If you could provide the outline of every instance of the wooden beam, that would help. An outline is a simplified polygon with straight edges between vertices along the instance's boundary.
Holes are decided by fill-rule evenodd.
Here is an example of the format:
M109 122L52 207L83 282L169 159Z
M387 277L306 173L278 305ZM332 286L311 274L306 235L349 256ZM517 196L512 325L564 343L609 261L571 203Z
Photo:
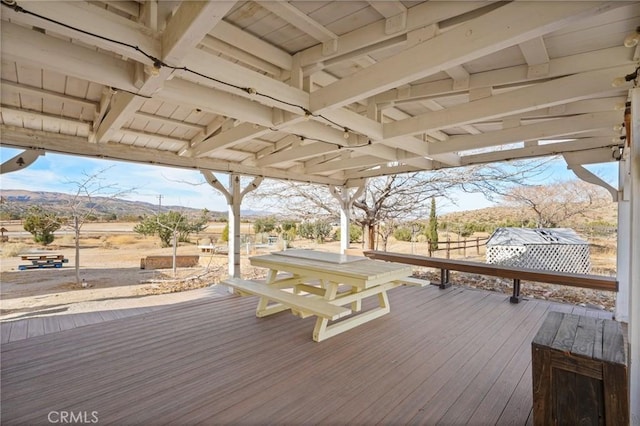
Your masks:
M580 100L590 96L598 95L602 96L616 92L611 86L611 81L619 75L624 75L630 71L628 67L616 67L603 70L594 71L570 76L549 81L515 91L501 94L452 107L445 110L432 112L400 121L384 124L385 138L389 138L420 133L430 130L447 128L475 122L534 110L544 107L563 104Z
M325 61L358 51L365 52L370 46L396 37L400 34L440 22L482 7L488 5L485 1L445 2L424 2L408 9L407 14L407 24L405 29L399 33L388 34L385 18L340 36L337 45L337 50L329 54L323 51L323 45L314 46L300 52L301 58L301 66L306 67L315 65L319 62Z
M242 66L201 50L193 50L185 55L182 62L185 66L194 71L210 77L206 78L196 74L184 71L174 73L183 79L237 95L265 105L285 110L300 115L304 115L303 109L309 109L309 94L306 92ZM248 93L244 88L266 95L262 96L255 93Z
M551 59L549 63L549 73L544 76L530 76L528 65L522 65L471 74L469 80L469 90L490 87L508 86L537 81L543 79L560 77L619 65L630 65L635 63L628 48L620 46ZM424 83L415 84L401 90L395 89L376 95L374 99L376 103L391 103L412 102L422 99L428 99L460 92L462 91L453 87L454 83L453 78Z
M174 79L166 82L162 90L155 95L154 99L161 100L184 106L189 106L193 108L199 108L205 111L268 127L273 126L272 117L272 109L256 102L252 102L242 97L223 92L222 91L198 85L179 79Z
M379 13L386 18L385 25L385 34L392 34L400 32L406 28L407 24L407 9L399 0L392 0L390 1L369 1L370 6L374 8Z
M218 52L271 75L277 78L281 76L282 72L282 69L275 65L259 57L240 49L235 45L230 44L217 38L211 36L207 36L202 40L201 44L208 49Z
M234 173L251 176L263 176L272 178L331 185L342 185L344 180L334 179L318 175L314 176L270 168L264 168L245 165L235 162L202 158L182 157L172 152L124 145L115 143L95 144L88 144L86 138L45 132L37 130L21 129L0 124L1 146L40 150L81 156L159 165L180 168L203 170L225 173Z
M2 39L2 59L6 61L15 61L24 65L53 71L88 81L93 81L107 86L120 88L124 90L134 91L138 89L131 83L134 70L133 64L116 58L111 55L100 52L56 38L50 37L43 34L3 20L0 28Z
M216 150L222 149L243 142L253 139L272 132L270 128L260 126L256 126L250 123L243 123L226 131L222 132L203 141L193 148L193 156L200 157L208 155Z
M260 58L284 70L291 70L292 64L292 56L285 51L253 35L252 34L224 21L220 21L209 34L214 37L228 44L236 47L252 55Z
M542 37L536 37L519 44L519 46L527 63L529 66L538 65L549 63L549 58L545 44L545 43Z
M8 81L3 79L1 82L1 88L3 92L14 92L23 94L27 94L45 99L54 100L64 103L77 105L83 108L95 111L99 103L93 101L57 92L14 82Z
M80 41L85 44L118 54L136 61L149 64L150 59L134 48L113 42L106 39L117 40L135 46L152 56L161 57L161 46L160 42L147 34L147 29L141 24L86 2L56 2L45 1L41 2L29 2L20 5L25 9L69 26L67 27L24 13L19 13L7 7L2 7L3 27L8 19L13 22L44 29L49 32ZM89 35L89 33L97 34L105 38L100 38ZM71 28L77 28L83 32L78 31Z
M203 131L206 127L201 125L178 120L162 116L147 113L139 111L136 111L134 115L139 118L150 121L165 125L180 127L185 128L191 130L199 131Z
M557 155L565 153L578 152L582 152L594 150L598 150L598 158L601 158L602 149L609 151L601 162L613 161L611 137L597 137L591 138L577 139L573 141L561 142L504 150L495 151L481 154L467 155L461 157L462 165L483 164L506 161Z
M547 3L542 9L536 2L513 2L484 15L369 67L359 71L331 85L313 92L311 98L311 111L320 113L326 109L343 106L387 90L419 79L487 55L527 40L559 29L581 17L597 14L611 7L613 3L595 2L569 2Z
M573 135L600 128L610 128L612 124L620 114L614 111L584 114L567 118L557 119L491 132L487 132L479 135L461 136L454 136L446 141L429 144L429 154L437 154L462 151L502 145L523 141L550 138L557 138L569 135Z
M181 3L175 14L170 18L161 38L162 54L163 60L171 65L180 65L182 60L187 52L196 46L209 32L213 28L217 25L237 1L226 0L224 1L208 1L186 2Z
M0 111L3 115L5 122L11 119L17 119L23 121L25 127L35 127L39 128L42 126L46 127L57 126L67 130L60 130L60 133L84 136L88 135L91 128L90 123L76 119L64 117L46 113L15 108L3 105ZM72 128L74 133L68 133Z
M194 48L215 24L220 21L226 12L233 6L234 2L230 1L220 2L202 2L183 2L168 22L162 36L162 53L161 60L165 63L176 66L180 64L189 51ZM101 142L108 141L117 130L121 128L140 107L144 101L142 97L120 96L119 100L127 99L126 103L120 102L117 108L112 107L99 125L96 132L96 141ZM147 78L136 93L143 96L151 96L163 87L164 83L173 73L172 69L164 66L160 68L154 67L158 75Z
M258 4L274 14L320 42L324 45L323 51L330 53L334 52L337 48L337 42L338 36L326 28L286 1L265 1Z
M305 145L295 146L263 157L256 160L256 166L261 167L271 166L290 161L296 161L340 150L339 146L331 143L321 142L312 142Z
M369 5L375 9L379 13L387 19L395 16L402 13L406 13L407 9L399 0L395 0L380 2L382 1L368 1Z

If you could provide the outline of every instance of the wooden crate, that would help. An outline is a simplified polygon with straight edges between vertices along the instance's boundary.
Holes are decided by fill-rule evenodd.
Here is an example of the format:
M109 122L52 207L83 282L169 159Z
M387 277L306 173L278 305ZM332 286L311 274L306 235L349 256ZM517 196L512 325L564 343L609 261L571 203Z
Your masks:
M532 342L533 400L533 420L535 425L549 425L554 424L565 425L582 424L605 425L625 425L629 423L628 349L622 325L615 321L555 312L550 312Z

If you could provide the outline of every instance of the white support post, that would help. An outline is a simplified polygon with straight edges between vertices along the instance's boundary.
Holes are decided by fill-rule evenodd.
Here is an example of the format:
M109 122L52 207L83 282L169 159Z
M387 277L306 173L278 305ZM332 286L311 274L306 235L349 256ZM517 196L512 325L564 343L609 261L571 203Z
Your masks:
M330 192L339 203L341 215L340 228L341 237L340 246L340 253L345 254L350 245L350 234L349 230L350 220L350 211L354 200L361 195L364 189L364 183L358 187L354 193L350 195L348 188L344 187L338 188L334 186L330 187Z
M349 228L350 222L350 209L341 207L340 224L341 239L340 244L340 253L345 254L350 245L350 232Z
M235 174L229 175L229 189L227 190L217 179L211 171L200 171L210 185L222 193L225 197L227 201L229 214L228 221L229 227L228 270L229 276L235 278L241 278L240 257L240 213L242 200L245 195L259 186L263 179L262 177L256 177L245 189L241 191L240 182L240 176Z
M629 337L631 354L630 359L630 417L632 425L640 425L640 88L633 88L631 92L631 135L630 158L631 195L630 199L631 209L630 216L631 232L629 256L630 260L630 271L629 282L634 284L630 288Z
M240 188L240 176L233 174L229 176L229 185L231 196L231 201L228 206L229 242L229 247L228 251L229 257L228 272L230 277L241 278L240 261L240 209L241 205Z
M629 154L629 150L625 150L623 158L619 163L619 174L618 219L616 270L616 274L619 285L618 292L616 296L615 319L621 322L629 322L630 293L631 289L630 284L630 243L631 226L630 181Z

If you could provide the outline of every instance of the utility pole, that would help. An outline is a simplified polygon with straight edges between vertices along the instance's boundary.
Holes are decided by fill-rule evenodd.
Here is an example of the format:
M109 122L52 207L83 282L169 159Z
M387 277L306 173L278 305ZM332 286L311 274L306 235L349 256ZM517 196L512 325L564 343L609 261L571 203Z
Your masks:
M163 196L164 195L160 194L157 196L158 200L158 214L160 214L161 210L161 205L162 205L161 203Z

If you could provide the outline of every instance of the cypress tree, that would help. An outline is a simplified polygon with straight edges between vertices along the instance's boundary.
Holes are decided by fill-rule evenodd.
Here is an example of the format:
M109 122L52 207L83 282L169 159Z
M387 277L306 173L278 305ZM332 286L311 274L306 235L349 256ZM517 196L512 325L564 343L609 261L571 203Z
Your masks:
M438 246L438 231L437 233L438 226L436 212L436 202L434 197L432 197L431 202L431 206L429 222L429 226L428 237L430 244L430 250L437 250Z

